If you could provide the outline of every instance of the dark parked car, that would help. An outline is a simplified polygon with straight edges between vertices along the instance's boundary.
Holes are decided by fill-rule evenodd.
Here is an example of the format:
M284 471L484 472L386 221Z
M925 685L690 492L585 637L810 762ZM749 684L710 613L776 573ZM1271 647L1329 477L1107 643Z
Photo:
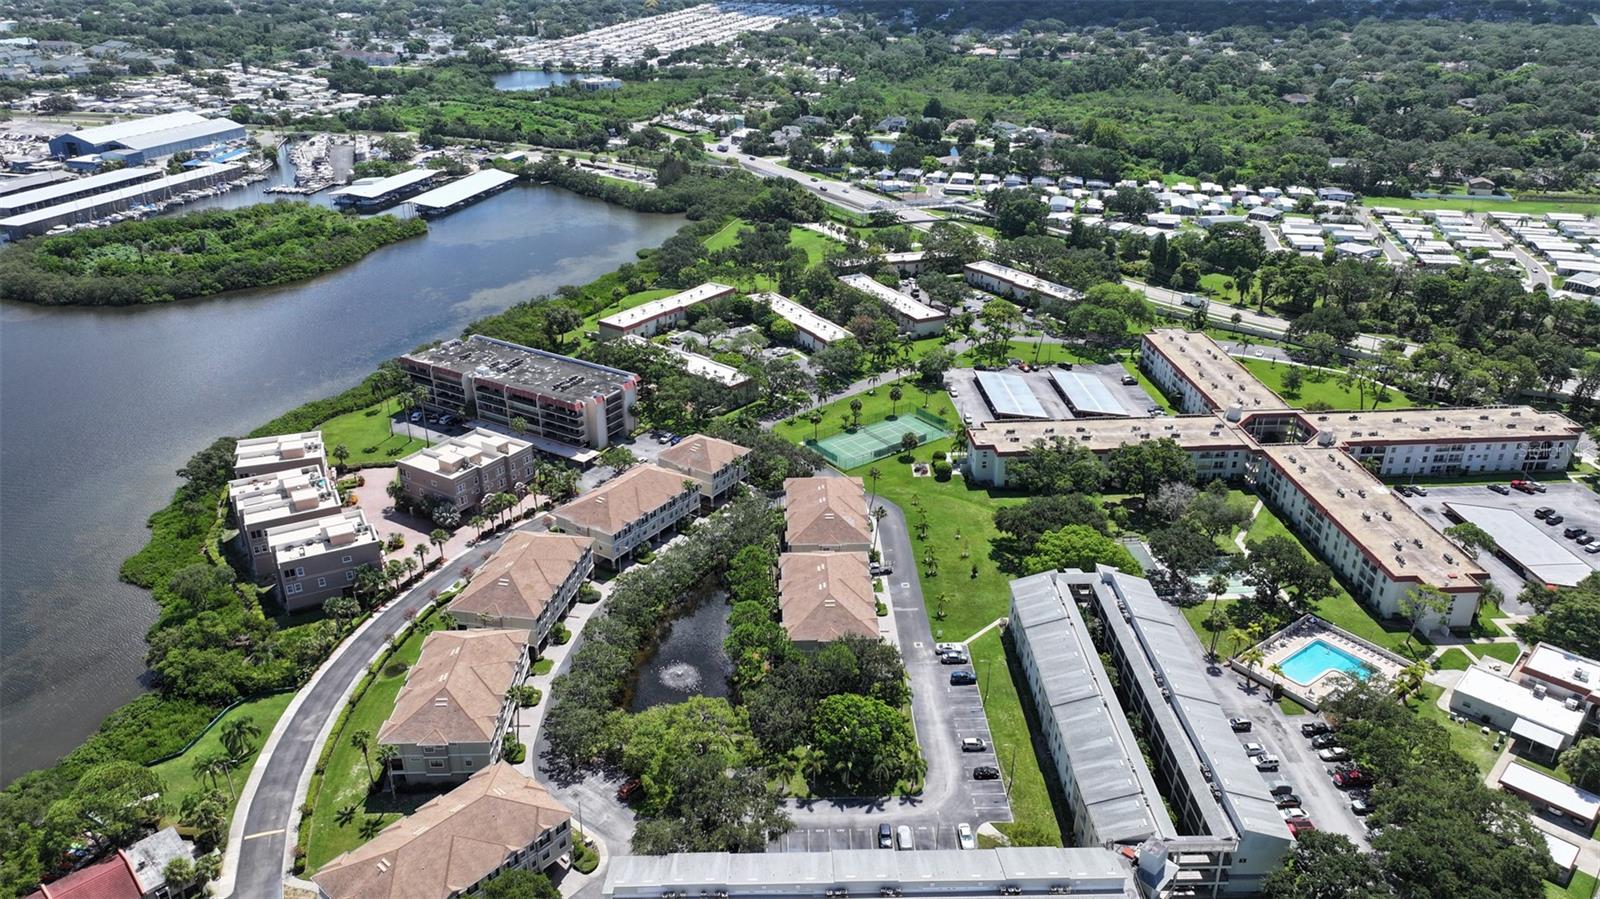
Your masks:
M1587 529L1579 526L1575 526L1564 529L1563 536L1572 539L1587 534Z
M1587 546L1595 542L1595 536L1588 534L1582 534L1573 539L1579 546Z
M1363 817L1371 813L1373 807L1368 799L1352 799L1350 806L1351 810L1355 815Z
M1229 723L1232 731L1238 733L1251 732L1253 725L1250 719L1242 717L1229 717Z
M636 799L642 790L642 784L638 778L631 778L622 784L618 789L616 795L618 800L626 803Z
M1426 497L1428 493L1427 489L1421 486L1415 485L1409 485L1413 495L1421 497Z
M1501 495L1508 495L1512 491L1507 485L1497 483L1488 485L1488 489Z
M1321 749L1332 748L1337 746L1337 735L1331 733L1327 733L1314 737L1311 741L1312 748L1320 750Z
M891 825L885 823L881 823L878 829L878 845L880 849L893 849L893 835Z
M1304 737L1313 737L1331 732L1331 728L1327 723L1320 721L1310 721L1302 724L1300 728L1301 732Z
M1294 795L1294 786L1287 781L1277 780L1269 783L1269 790L1274 797L1290 796Z
M952 672L949 678L950 685L974 685L978 682L975 673L969 670L957 670Z
M1555 511L1552 507L1539 507L1534 512L1534 517L1543 520Z
M991 780L998 779L1000 775L999 769L994 766L978 766L973 769L973 777L977 780Z
M1547 525L1554 526L1561 524L1564 520L1564 516L1559 513L1553 513L1546 517L1545 522Z
M1279 796L1274 798L1278 808L1282 809L1298 807L1302 804L1299 796L1291 793Z

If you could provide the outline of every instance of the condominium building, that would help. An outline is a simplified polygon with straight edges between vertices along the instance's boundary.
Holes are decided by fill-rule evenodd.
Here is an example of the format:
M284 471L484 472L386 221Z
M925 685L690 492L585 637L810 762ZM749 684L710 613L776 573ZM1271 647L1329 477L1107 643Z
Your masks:
M337 489L320 464L311 464L299 469L278 471L230 481L228 487L229 503L239 535L239 547L249 560L254 576L267 576L273 565L267 533L269 529L325 517L336 512L343 505Z
M1082 294L1073 289L1038 277L1023 271L986 260L965 264L963 274L968 284L979 289L1015 300L1022 301L1031 306L1043 301L1052 301L1066 303L1081 299Z
M840 280L847 285L870 295L884 303L902 332L918 337L932 336L943 332L948 319L947 314L900 291L886 286L863 272L841 276Z
M329 597L351 594L354 589L357 570L363 566L381 567L383 562L381 542L360 509L346 509L323 517L267 529L266 537L274 568L280 601L288 612L317 608Z
M592 544L587 538L568 535L514 531L482 565L467 586L451 601L446 610L459 627L515 628L527 632L526 643L536 648L542 646L553 626L566 614L593 568Z
M508 427L519 420L540 450L565 455L573 446L600 450L632 430L634 423L632 408L637 399L638 376L628 372L480 335L474 335L400 357L399 364L427 394L424 406L429 410L475 417Z
M512 493L517 484L531 485L536 462L534 450L530 442L481 428L447 439L400 460L397 466L400 482L407 496L424 505L447 504L462 513L478 508L486 496L501 493Z
M377 733L378 744L395 746L399 752L390 760L386 774L398 785L414 786L464 780L490 767L500 756L503 736L511 725L516 705L507 699L507 692L526 678L529 666L528 632L520 629L437 630L427 635L418 658L397 695L393 710Z
M875 597L866 554L862 552L789 552L779 556L779 605L782 624L791 641L803 648L814 648L849 635L877 638L879 634Z
M1387 617L1402 616L1401 600L1420 585L1433 586L1453 598L1450 610L1441 618L1430 615L1421 623L1424 630L1441 625L1461 629L1471 626L1488 574L1459 546L1443 536L1355 460L1337 449L1288 445L1261 446L1252 477L1263 499L1302 536L1308 547L1348 585L1353 596Z
M1479 408L1416 409L1304 414L1309 425L1316 428L1324 443L1334 442L1375 473L1387 477L1421 476L1429 477L1488 472L1533 472L1565 470L1571 462L1583 429L1560 413L1537 410L1526 406L1498 406Z
M237 440L235 452L234 471L235 478L245 478L288 470L296 470L312 465L328 468L321 431L299 433Z
M754 400L757 386L756 380L736 367L669 343L651 343L640 337L629 335L621 339L656 348L670 356L680 365L685 373L721 387L721 400L716 404L717 408L733 410Z
M510 869L546 870L572 851L571 812L540 785L503 761L479 772L465 782L389 825L370 841L331 860L312 876L320 899L400 899L404 897L446 897L472 895L487 878Z
M792 552L868 552L872 547L872 527L863 484L860 478L826 477L787 478L784 484L785 545Z
M788 298L776 293L758 293L751 296L752 300L767 305L773 313L793 325L796 330L794 341L801 348L810 351L815 351L851 336L846 329Z
M1175 400L1182 413L1207 413L1231 410L1247 412L1289 409L1288 404L1263 384L1210 337L1202 333L1169 328L1152 330L1141 341L1140 368L1164 392Z
M1200 479L1242 479L1248 475L1257 444L1243 428L1216 414L1145 419L1085 419L990 422L968 429L969 451L964 462L966 478L1004 488L1010 483L1010 466L1041 444L1046 445L1059 441L1084 446L1101 456L1124 445L1169 438L1189 453Z
M1010 629L1029 691L1034 695L1054 766L1073 810L1074 843L1114 849L1125 847L1139 858L1140 869L1163 856L1172 871L1161 895L1203 897L1261 894L1264 878L1280 865L1294 841L1265 784L1232 731L1210 677L1205 676L1203 649L1177 609L1157 597L1147 581L1104 567L1095 572L1048 572L1013 581ZM1101 657L1110 658L1118 677L1111 679ZM1097 618L1100 627L1091 632L1085 616ZM1148 749L1148 763L1136 735Z
M629 469L621 475L576 499L553 510L549 516L551 524L566 533L586 537L593 541L594 555L617 568L636 551L649 548L657 539L674 532L678 524L695 513L700 507L701 485L680 472L650 464L642 464Z
M732 442L704 435L696 434L684 438L677 444L661 452L657 459L659 465L681 473L700 484L703 506L714 507L725 501L748 474L750 450Z
M598 319L598 332L603 339L631 335L647 338L687 320L689 308L703 303L733 296L737 292L733 287L708 281L694 288L654 300Z

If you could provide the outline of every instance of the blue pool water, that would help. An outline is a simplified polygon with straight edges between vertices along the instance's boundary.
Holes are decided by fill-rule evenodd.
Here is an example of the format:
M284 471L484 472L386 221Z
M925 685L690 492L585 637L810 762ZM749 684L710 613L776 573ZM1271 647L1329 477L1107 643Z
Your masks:
M873 151L885 154L891 153L895 147L895 143L882 140L871 140L868 145Z
M1368 666L1362 661L1341 649L1319 639L1307 644L1284 661L1280 666L1284 676L1303 686L1308 685L1329 671L1341 671L1363 680L1368 675Z

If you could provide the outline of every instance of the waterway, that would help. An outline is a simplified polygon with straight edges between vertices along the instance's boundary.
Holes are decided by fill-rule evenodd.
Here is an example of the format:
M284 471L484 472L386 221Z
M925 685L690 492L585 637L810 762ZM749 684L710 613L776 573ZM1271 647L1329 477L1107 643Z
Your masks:
M536 91L563 84L586 77L584 73L552 72L545 72L541 70L518 70L495 75L492 80L493 87L498 90L509 91Z
M725 592L715 591L709 593L683 615L670 623L666 633L638 673L629 708L636 713L658 705L681 702L693 696L725 697L729 695L732 667L724 649L724 643L729 631L729 607Z
M346 269L304 283L154 307L91 309L0 305L0 596L0 781L49 763L81 741L107 714L143 690L145 635L156 610L147 593L117 580L119 563L144 543L146 516L167 503L177 485L174 470L219 435L239 435L307 400L335 393L356 382L383 360L430 340L453 336L471 321L562 285L585 283L661 243L684 222L680 216L643 215L549 187L517 186L431 223L428 235L381 249ZM237 206L272 198L262 192L274 179L185 207Z

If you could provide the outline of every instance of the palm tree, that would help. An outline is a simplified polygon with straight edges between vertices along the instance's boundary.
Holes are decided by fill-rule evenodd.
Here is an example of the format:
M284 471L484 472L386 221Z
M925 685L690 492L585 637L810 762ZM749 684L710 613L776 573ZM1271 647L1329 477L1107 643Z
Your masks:
M203 776L209 778L214 790L217 786L218 775L221 775L227 784L230 798L235 795L231 779L231 773L235 767L233 759L222 753L217 753L204 756L196 760L191 767L191 772L198 777Z
M819 431L820 425L824 419L823 413L819 411L812 411L808 416L808 421L813 424L813 441L819 440Z
M220 739L222 744L232 758L241 759L250 752L252 742L261 735L261 729L251 717L231 719L221 730Z
M369 781L373 774L371 767L371 758L372 734L370 730L364 729L359 729L352 733L349 739L350 744L362 753L369 775Z
M858 398L852 398L849 404L852 427L859 428L863 406L862 401Z
M402 562L405 572L405 577L408 581L412 575L420 569L420 564L417 558L405 558Z
M362 565L357 569L354 585L356 595L367 597L368 602L363 604L367 607L373 605L385 586L382 572L377 567L370 565Z
M416 386L410 391L413 401L413 408L424 409L430 398L427 388ZM425 439L429 432L424 427ZM431 446L431 439L428 441Z
M883 474L878 467L875 466L869 469L868 477L872 485L871 491L875 502L877 496L876 485Z
M468 523L477 530L477 539L481 540L483 535L483 531L486 521L482 514L473 516Z
M1215 622L1221 595L1226 592L1228 585L1226 578L1219 574L1212 577L1208 585L1208 590L1213 598L1213 602L1210 619ZM1212 628L1212 635L1208 651L1208 658L1214 661L1216 657L1216 643L1220 633L1220 628Z
M399 756L399 750L395 745L386 743L379 746L376 754L379 763L385 770L387 791L394 794L394 786L392 761Z
M412 553L416 558L421 567L426 567L426 557L430 551L430 545L427 543L420 543L413 547Z
M348 804L339 808L336 813L336 821L341 826L348 826L353 820L358 810L356 805L352 804Z
M894 384L889 391L889 395L892 404L891 409L891 418L896 416L898 402L903 398L903 390L899 384Z
M385 826L383 817L380 815L369 815L363 821L361 828L361 834L363 838L369 840L376 836Z
M1259 645L1252 645L1239 655L1238 659L1246 665L1247 671L1251 673L1253 681L1253 670L1255 666L1262 663L1265 658L1265 654Z
M351 453L348 447L343 443L337 443L331 452L336 461L337 468L342 471Z
M435 528L429 533L428 538L429 542L433 544L436 550L442 557L444 545L449 541L449 534L441 528Z
M398 404L405 422L407 430L408 440L414 439L414 435L411 428L411 418L410 414L416 405L414 396L408 392L402 392L398 398Z

